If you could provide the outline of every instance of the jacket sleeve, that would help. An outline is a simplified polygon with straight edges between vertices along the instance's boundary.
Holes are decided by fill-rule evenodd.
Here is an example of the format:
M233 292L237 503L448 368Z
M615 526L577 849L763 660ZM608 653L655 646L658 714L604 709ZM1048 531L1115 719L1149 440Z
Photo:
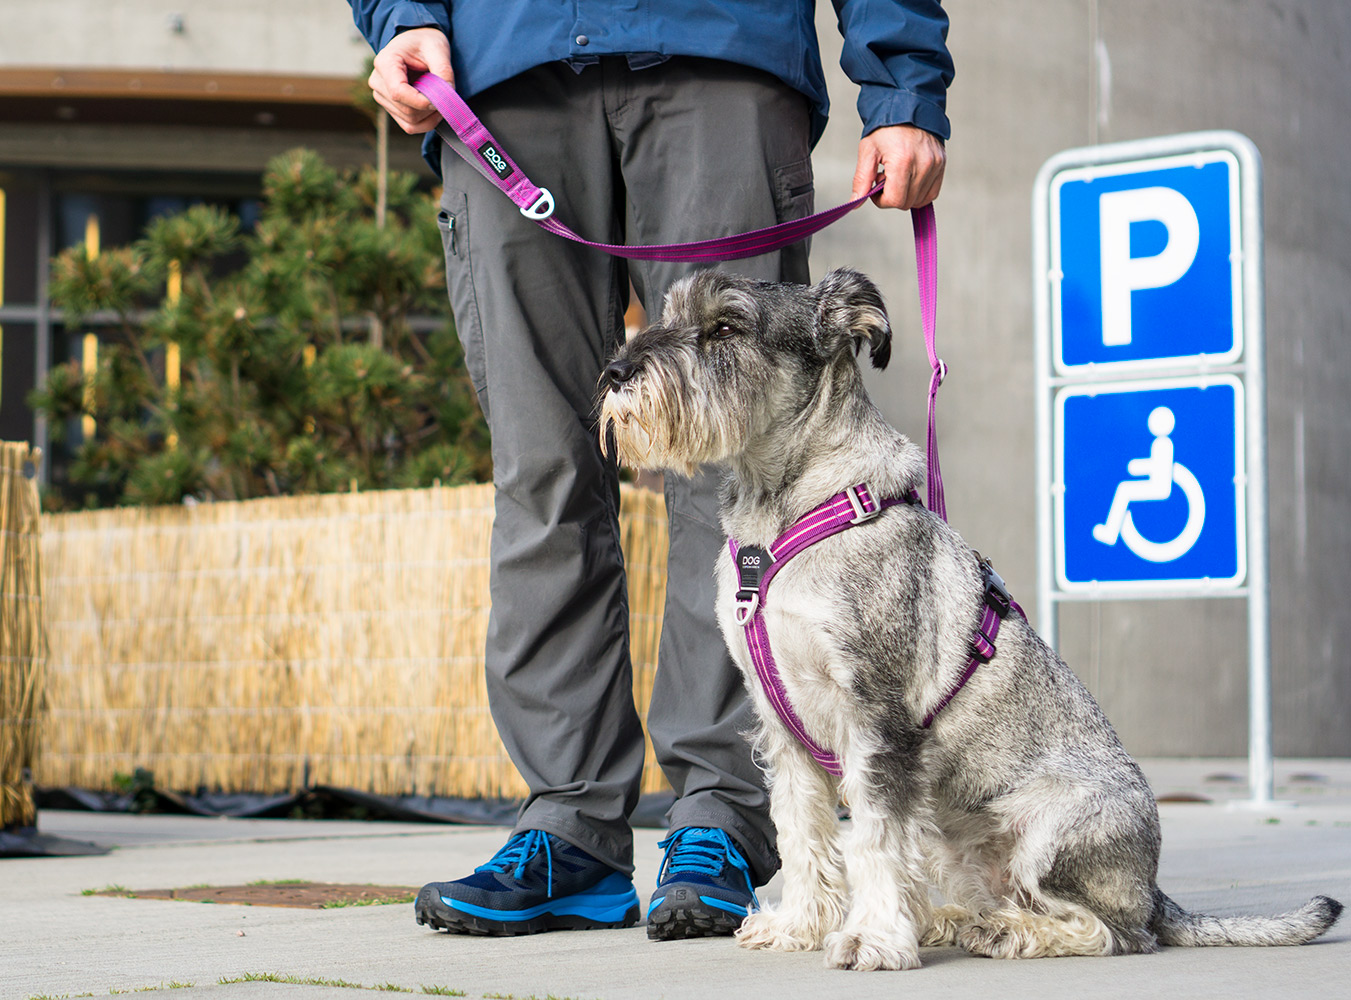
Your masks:
M395 35L404 30L425 27L440 27L449 35L450 29L449 3L432 0L428 2L416 2L412 0L349 0L355 23L374 51L379 52Z
M938 0L833 0L844 44L841 64L849 78L860 86L858 105L864 135L886 125L913 124L945 140L950 136L950 124L946 114L946 94L955 72L946 42L949 21Z

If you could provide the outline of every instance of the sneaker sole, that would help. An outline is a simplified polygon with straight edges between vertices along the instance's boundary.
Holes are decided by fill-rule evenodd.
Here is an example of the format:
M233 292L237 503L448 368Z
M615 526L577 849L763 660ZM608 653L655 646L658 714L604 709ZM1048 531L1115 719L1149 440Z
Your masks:
M647 937L652 940L677 940L713 936L731 936L738 928L745 917L703 904L697 897L683 905L660 905L649 914L647 920Z
M585 915L561 913L546 913L524 920L500 920L458 911L446 905L438 891L427 885L419 893L415 902L415 916L418 924L453 933L461 933L485 936L516 936L555 930L615 929L635 926L639 921L640 910L635 896L633 905L626 910L622 919L618 921L599 920Z

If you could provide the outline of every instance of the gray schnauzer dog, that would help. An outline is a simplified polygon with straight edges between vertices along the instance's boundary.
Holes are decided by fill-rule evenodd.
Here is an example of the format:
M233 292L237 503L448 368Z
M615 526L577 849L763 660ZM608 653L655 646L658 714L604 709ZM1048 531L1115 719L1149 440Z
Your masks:
M1332 926L1343 906L1323 895L1282 916L1215 917L1185 912L1156 886L1161 830L1152 790L1088 691L1015 609L1003 620L994 655L961 685L990 580L979 557L943 520L913 502L892 504L864 524L822 540L785 564L760 612L788 699L805 731L839 759L838 778L822 767L780 717L756 672L736 604L741 578L729 552L716 566L719 622L759 712L753 747L768 777L784 872L782 902L749 915L736 933L741 946L791 951L823 948L828 966L857 969L917 968L920 945L957 944L973 953L1004 958L1153 952L1161 945L1288 945L1311 941ZM866 394L856 356L865 342L875 367L889 360L891 331L879 292L865 276L837 269L814 287L763 283L708 270L672 287L660 322L632 338L603 373L600 392L602 443L628 465L688 474L710 463L727 467L721 520L730 537L766 552L787 528L827 498L865 482L874 497L903 498L923 485L926 464L920 449L887 423ZM847 829L836 818L842 797L853 815ZM946 899L933 906L931 886Z

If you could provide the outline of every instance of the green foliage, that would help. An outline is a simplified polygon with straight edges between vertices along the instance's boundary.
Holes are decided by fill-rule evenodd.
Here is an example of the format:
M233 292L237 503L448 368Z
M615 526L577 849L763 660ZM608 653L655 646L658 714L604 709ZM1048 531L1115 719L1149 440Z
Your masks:
M449 315L434 204L408 173L386 177L383 218L377 218L381 182L375 170L339 171L308 150L294 150L272 160L263 179L264 203L256 230L244 234L238 219L216 207L201 205L153 221L134 245L106 250L91 259L82 245L63 252L53 263L52 296L71 326L99 332L98 370L87 376L77 360L55 368L28 401L46 417L54 443L67 442L86 416L96 421L93 437L77 436L67 483L47 499L51 507L176 503L188 498L226 500L293 493L462 483L490 479L487 435ZM176 351L182 377L176 387L169 384L170 355Z
M114 788L121 793L132 796L127 812L136 813L151 813L159 810L159 797L154 789L154 774L143 767L136 767L131 775L121 772L115 772L113 779Z

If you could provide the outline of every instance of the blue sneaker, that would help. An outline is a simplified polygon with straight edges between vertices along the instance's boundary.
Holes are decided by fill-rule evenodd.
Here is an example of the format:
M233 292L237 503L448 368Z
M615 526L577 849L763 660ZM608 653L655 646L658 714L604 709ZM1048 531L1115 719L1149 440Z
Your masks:
M463 880L427 884L421 889L414 904L417 923L453 932L505 936L563 929L619 928L636 925L639 915L638 899L631 879L566 841L537 829L516 833L492 859Z
M676 830L657 846L667 849L647 914L649 939L661 940L732 934L749 913L760 908L751 883L748 863L727 834L722 829L686 827Z

